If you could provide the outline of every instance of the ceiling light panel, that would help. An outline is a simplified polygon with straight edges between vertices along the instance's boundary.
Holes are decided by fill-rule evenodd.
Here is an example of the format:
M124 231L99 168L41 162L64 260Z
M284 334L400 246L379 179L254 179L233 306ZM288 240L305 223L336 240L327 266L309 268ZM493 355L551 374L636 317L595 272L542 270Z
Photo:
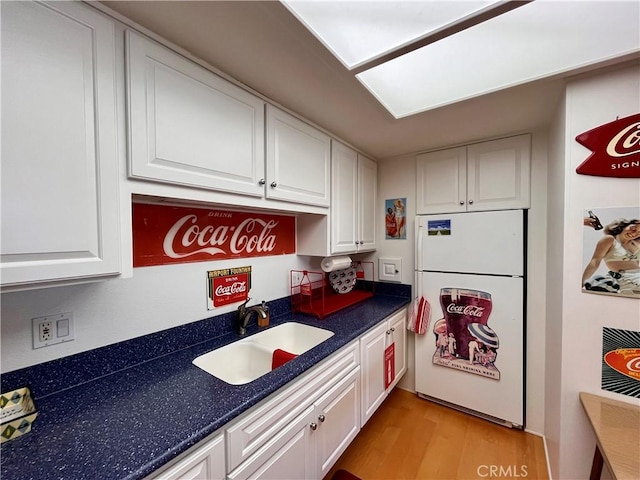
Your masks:
M370 1L280 0L347 68L352 69L414 41L498 2L494 1L454 1L450 0L410 1Z
M516 85L562 73L622 56L640 52L640 1L553 1L537 0L512 11L426 46L361 73L356 76L397 119L403 117Z

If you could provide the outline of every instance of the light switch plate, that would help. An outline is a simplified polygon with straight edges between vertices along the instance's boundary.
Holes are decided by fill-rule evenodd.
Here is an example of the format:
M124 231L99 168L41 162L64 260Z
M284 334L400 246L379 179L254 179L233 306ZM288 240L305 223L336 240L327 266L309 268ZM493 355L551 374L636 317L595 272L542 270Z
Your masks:
M379 266L378 270L379 274L379 280L381 281L397 283L401 283L402 275L402 258L379 258Z

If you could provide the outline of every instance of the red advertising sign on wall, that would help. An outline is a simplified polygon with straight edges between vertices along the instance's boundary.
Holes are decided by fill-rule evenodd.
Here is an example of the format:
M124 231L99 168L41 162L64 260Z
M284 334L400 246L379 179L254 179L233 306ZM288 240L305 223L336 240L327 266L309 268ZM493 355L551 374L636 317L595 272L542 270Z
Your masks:
M207 272L208 278L208 310L233 303L246 301L251 287L251 266L246 266L242 267L236 267L211 271Z
M387 389L393 382L395 378L395 343L391 343L384 351L384 357L385 379L385 389Z
M636 114L600 126L576 136L576 141L593 152L582 164L577 167L576 172L580 174L609 177L640 178L640 114Z
M133 207L133 267L139 267L168 264L290 254L295 253L295 218L291 216L184 207L178 207L135 203Z

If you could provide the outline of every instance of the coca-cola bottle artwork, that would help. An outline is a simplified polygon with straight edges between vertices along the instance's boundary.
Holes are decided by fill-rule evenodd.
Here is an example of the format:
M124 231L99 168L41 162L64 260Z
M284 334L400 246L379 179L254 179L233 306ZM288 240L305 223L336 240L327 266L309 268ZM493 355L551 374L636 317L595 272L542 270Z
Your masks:
M600 221L598 217L590 210L588 212L589 217L591 221L591 225L595 230L599 230L603 229L603 226Z
M500 373L495 366L496 352L499 345L497 334L487 325L492 309L492 299L489 293L477 290L456 288L441 288L440 293L440 302L444 318L434 323L434 333L436 337L436 350L433 357L433 363L444 366L497 379L499 379Z

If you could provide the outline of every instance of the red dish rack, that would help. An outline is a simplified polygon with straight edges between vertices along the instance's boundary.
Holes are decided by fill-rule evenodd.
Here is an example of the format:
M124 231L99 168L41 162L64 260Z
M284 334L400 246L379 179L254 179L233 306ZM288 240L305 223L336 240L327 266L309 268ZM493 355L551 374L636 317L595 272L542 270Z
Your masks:
M291 301L292 311L314 315L320 319L369 298L374 295L374 262L356 261L351 263L355 271L355 286L348 293L337 293L329 282L329 273L304 270L292 270L290 279L291 291Z

